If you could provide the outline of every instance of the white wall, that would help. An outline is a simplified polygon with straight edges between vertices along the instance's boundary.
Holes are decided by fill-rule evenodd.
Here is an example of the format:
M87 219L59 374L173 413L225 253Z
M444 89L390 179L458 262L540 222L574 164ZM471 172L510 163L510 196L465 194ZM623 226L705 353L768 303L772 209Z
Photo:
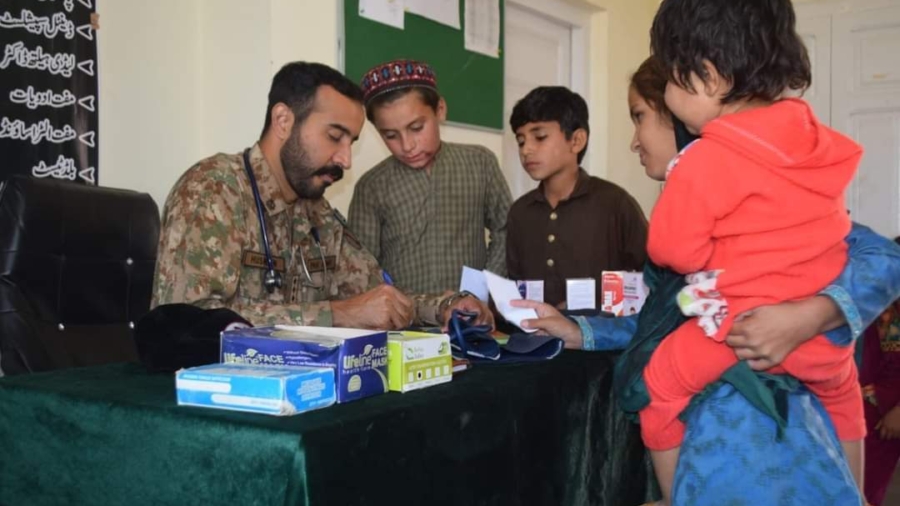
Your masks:
M195 162L216 152L238 152L258 139L265 113L266 97L272 75L287 61L306 60L338 66L339 3L335 0L147 0L100 0L99 62L100 82L100 183L105 186L129 188L149 192L161 208L175 180ZM658 0L568 0L574 3L587 3L605 10L593 15L591 49L592 155L591 172L619 183L634 194L648 212L658 193L658 186L648 181L628 145L632 134L626 106L628 77L649 52L647 34ZM326 194L334 205L346 212L352 193L352 186L362 173L389 154L372 127L367 125L354 151L353 169ZM483 144L502 158L502 135L472 129L444 126L444 140Z
M98 34L100 96L99 100L100 124L99 140L100 146L99 182L105 186L130 188L150 192L159 203L173 183L176 174L202 154L200 111L198 97L200 41L196 36L200 15L199 3L176 0L159 0L155 2L104 0L97 5L101 16L101 28Z
M633 132L627 102L628 89L631 76L649 55L649 31L660 0L585 0L603 9L606 13L605 26L596 27L598 23L604 23L603 19L596 20L593 37L606 37L606 62L601 55L594 57L594 82L601 81L603 77L597 73L605 72L607 87L604 95L593 97L592 114L604 106L609 123L602 132L606 134L607 164L606 178L618 184L627 190L638 200L648 217L660 191L660 184L648 179L636 155L629 150ZM592 48L604 48L602 42L596 41ZM592 85L600 92L599 85Z

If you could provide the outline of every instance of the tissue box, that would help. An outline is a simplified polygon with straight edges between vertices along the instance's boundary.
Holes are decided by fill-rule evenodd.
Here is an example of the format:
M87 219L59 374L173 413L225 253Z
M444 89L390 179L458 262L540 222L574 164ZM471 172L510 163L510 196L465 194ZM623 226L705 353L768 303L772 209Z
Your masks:
M638 272L614 271L603 271L602 276L602 281L601 285L602 299L601 311L611 313L617 316L625 316L639 313L647 296L648 290L643 281L642 273Z
M389 387L391 391L406 392L448 382L452 380L452 359L449 338L446 334L437 334L417 332L391 332L388 336L388 367Z
M332 405L335 401L334 372L328 368L306 367L271 367L234 364L212 364L180 370L176 373L176 395L178 404L277 415L291 415Z
M222 332L221 338L221 357L223 363L239 363L257 365L320 366L331 368L334 372L338 404L384 393L388 391L387 368L387 333L383 331L323 327L276 326L239 329Z

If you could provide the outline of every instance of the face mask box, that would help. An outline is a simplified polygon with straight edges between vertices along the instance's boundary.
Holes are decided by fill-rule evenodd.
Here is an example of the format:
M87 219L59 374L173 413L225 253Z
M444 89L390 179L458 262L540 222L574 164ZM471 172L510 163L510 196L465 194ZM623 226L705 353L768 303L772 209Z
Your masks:
M344 328L291 326L276 326L239 329L226 331L221 334L221 358L223 363L238 363L258 365L318 366L331 368L334 372L338 404L388 392L387 370L388 360L387 332Z
M601 311L610 313L616 316L626 316L639 313L646 299L648 290L643 281L642 273L638 272L614 271L603 271L601 286L602 297Z
M256 366L237 364L213 364L176 371L176 395L178 405L205 407L286 416L329 406L336 402L334 372L330 368L314 367L290 367Z
M452 377L452 359L448 334L408 332L390 332L388 336L388 369L389 387L391 391L407 392L451 381Z

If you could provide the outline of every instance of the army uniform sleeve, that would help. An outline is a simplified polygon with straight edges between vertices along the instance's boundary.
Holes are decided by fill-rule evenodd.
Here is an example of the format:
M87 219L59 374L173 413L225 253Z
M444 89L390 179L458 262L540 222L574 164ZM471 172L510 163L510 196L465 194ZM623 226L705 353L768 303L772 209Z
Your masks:
M336 279L339 299L346 299L366 292L384 283L383 271L375 257L368 251L351 230L347 227L347 223L339 211L334 210L334 216L342 226L339 267L336 273ZM444 294L407 294L415 305L415 325L424 326L433 326L441 324L438 314L440 303L453 292L448 292Z
M377 260L350 229L345 219L338 210L333 210L333 217L340 224L341 235L338 268L335 274L339 299L346 299L366 292L383 283L382 270Z
M442 294L417 294L409 295L415 305L416 310L415 325L420 326L437 326L444 325L440 318L439 309L442 301L454 293L449 291Z
M258 231L257 221L247 222L248 211L241 197L240 187L234 172L227 170L191 170L174 187L168 198L163 215L153 292L152 306L173 303L187 303L206 308L229 308L256 325L295 324L330 326L332 321L330 303L326 301L292 304L270 301L264 298L242 297L238 294L242 271L242 251L249 243L248 230Z
M228 307L240 278L241 268L241 251L245 242L244 231L246 227L240 194L236 180L224 171L205 170L203 166L193 168L181 178L170 193L163 212L153 292L153 306L172 303L188 303L204 307Z
M487 253L487 269L504 277L507 273L506 259L507 221L507 216L512 202L510 190L499 166L496 156L488 151L485 155L485 163L488 176L487 183L485 205L485 222L490 234L490 240Z

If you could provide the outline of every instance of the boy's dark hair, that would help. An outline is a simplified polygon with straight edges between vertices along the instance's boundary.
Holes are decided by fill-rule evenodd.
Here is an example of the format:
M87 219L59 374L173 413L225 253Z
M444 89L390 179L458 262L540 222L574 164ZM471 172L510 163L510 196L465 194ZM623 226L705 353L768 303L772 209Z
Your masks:
M316 93L320 86L330 86L343 95L362 105L363 99L363 93L359 86L336 70L323 64L303 62L293 62L285 65L274 76L269 93L264 125L262 136L266 133L270 125L272 108L279 103L284 103L291 109L295 117L295 125L301 125L312 111Z
M806 48L795 30L796 18L791 0L664 0L655 17L651 30L651 49L662 65L666 75L679 85L691 91L690 76L692 72L705 81L707 76L702 63L707 59L725 79L730 80L733 86L730 92L722 99L723 103L756 99L774 101L788 89L804 90L811 85L811 68Z
M512 111L509 122L513 132L527 123L536 122L558 122L565 136L569 141L576 130L583 129L589 137L590 132L588 108L584 99L576 93L562 86L542 86L532 90L523 98L517 102ZM578 154L576 159L580 165L587 150L587 144Z
M630 85L640 97L644 99L650 107L660 115L662 119L670 123L672 120L672 115L665 103L665 91L667 80L667 76L658 60L652 56L645 60L631 78Z
M374 114L375 110L383 105L397 100L413 91L417 92L424 103L436 112L441 98L440 94L432 88L421 86L411 86L407 87L399 88L382 93L370 99L366 105L366 115L368 120L374 123Z

